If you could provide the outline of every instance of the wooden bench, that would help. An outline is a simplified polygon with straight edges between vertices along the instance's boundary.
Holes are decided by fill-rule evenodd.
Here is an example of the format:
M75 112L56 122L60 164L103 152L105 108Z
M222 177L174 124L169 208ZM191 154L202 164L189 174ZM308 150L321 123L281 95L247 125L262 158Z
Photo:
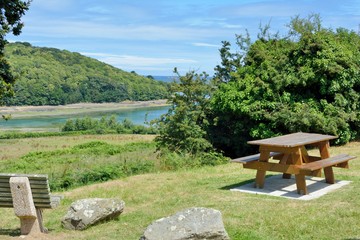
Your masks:
M60 202L61 196L51 196L50 191L47 175L41 175L19 174L8 174L0 173L0 208L14 208L13 194L11 189L10 180L11 178L16 180L20 178L27 179L30 185L31 193L30 193L34 207L35 207L37 220L39 224L40 230L41 232L45 232L48 230L43 226L42 209L50 209L56 207Z

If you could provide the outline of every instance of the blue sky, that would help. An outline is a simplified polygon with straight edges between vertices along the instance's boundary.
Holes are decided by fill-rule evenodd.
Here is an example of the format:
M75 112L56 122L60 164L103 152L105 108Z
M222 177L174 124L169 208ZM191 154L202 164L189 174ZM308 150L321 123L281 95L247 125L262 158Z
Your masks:
M171 75L175 66L183 74L190 70L194 70L200 72L205 71L212 75L215 66L220 63L219 49L223 40L234 42L236 34L243 34L247 28L252 36L256 36L260 23L265 24L270 21L272 30L285 34L287 30L286 26L294 16L306 17L312 13L319 13L324 27L333 28L343 27L359 32L360 16L360 0L219 0L72 0L33 0L29 10L23 18L25 26L21 35L16 37L12 36L6 37L10 41L26 41L35 46L64 49L92 57L127 71L133 71L143 75Z

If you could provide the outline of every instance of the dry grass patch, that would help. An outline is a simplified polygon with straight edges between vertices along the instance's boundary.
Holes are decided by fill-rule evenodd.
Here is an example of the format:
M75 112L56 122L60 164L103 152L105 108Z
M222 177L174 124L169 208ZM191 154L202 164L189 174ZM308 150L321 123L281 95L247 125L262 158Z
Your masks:
M50 151L69 148L77 145L93 141L101 141L112 144L124 144L132 142L145 141L150 141L154 139L155 135L145 135L123 134L110 134L108 135L91 135L69 136L48 137L38 138L10 139L0 139L0 160L16 159L31 152L40 151Z

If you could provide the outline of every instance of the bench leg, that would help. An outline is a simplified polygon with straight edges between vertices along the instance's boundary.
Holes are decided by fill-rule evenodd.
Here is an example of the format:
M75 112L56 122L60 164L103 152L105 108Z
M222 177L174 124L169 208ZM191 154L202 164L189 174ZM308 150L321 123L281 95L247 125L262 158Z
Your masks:
M20 219L21 228L20 230L22 235L26 235L35 234L41 232L40 229L39 223L37 219L37 215L35 207L33 201L32 194L29 181L27 177L11 177L9 181L10 185L11 194L12 196L15 215Z
M301 195L305 195L308 194L307 191L305 176L305 175L300 174L296 174L295 176L297 189L297 193Z
M257 172L255 182L255 186L253 187L258 188L262 188L264 187L264 183L265 179L266 171L262 170L257 170Z
M329 167L324 168L324 173L326 181L326 183L333 184L335 183L335 180L332 167L331 166Z
M44 227L43 222L43 218L42 214L43 210L38 208L36 208L36 213L40 229L41 232L44 233L48 233L48 229Z

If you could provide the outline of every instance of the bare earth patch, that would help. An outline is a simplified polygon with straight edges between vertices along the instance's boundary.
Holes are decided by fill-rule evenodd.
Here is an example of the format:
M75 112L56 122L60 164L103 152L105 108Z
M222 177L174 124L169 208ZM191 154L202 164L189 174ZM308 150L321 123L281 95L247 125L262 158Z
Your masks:
M153 100L149 101L127 101L116 103L81 103L65 105L55 106L47 106L49 105L41 106L20 106L0 107L0 114L4 115L7 114L11 114L15 117L21 117L40 116L38 115L46 116L61 115L65 115L84 112L95 112L116 110L130 108L137 108L157 106L165 106L167 100Z

